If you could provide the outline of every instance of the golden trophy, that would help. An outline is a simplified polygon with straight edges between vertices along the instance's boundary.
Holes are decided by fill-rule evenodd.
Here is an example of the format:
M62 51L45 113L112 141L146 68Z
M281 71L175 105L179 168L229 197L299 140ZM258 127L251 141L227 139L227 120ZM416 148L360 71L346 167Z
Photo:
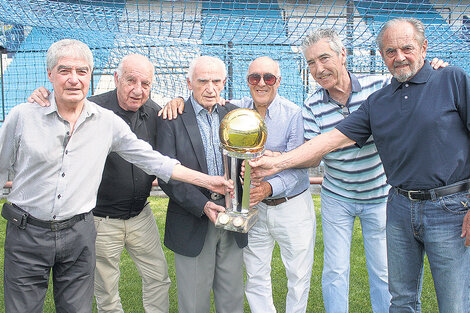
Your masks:
M249 206L250 200L250 176L251 168L247 162L245 162L245 171L244 180L240 176L240 167L242 160L252 159L261 156L264 152L264 146L267 136L267 129L263 119L256 111L249 109L237 109L228 113L223 119L220 124L219 134L223 156L224 172L225 179L232 179L235 186L233 199L228 192L225 196L226 206L226 211L217 215L216 227L223 228L232 231L244 233L248 232L258 219L257 210L253 208L250 210Z

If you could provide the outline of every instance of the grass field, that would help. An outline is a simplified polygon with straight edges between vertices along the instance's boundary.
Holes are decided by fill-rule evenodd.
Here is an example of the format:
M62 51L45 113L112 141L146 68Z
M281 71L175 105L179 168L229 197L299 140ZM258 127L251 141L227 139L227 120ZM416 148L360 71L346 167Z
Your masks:
M365 260L360 225L356 219L352 241L350 285L350 313L362 313L371 312L368 282L368 277ZM136 268L128 254L124 252L121 259L121 269L120 290L123 306L125 312L136 313L144 312L141 297L141 280ZM307 313L324 312L321 288L321 274L323 263L323 245L320 212L320 201L318 196L314 196L317 221L317 230L315 250L315 257ZM283 266L277 245L273 257L272 266L273 270L272 275L274 301L278 312L285 312L285 298L287 291L287 281ZM422 313L438 312L436 298L432 279L427 261L426 260L422 298ZM161 239L163 238L166 210L167 198L153 198L149 198L160 232ZM170 293L170 313L177 312L176 284L173 253L164 247L169 267L169 272L172 282ZM2 218L0 222L0 247L2 251L0 261L0 270L3 278L3 252L6 221ZM52 288L49 288L44 307L44 313L55 312L52 294ZM3 280L0 289L0 312L4 312L3 287ZM250 312L248 305L245 300L245 312ZM210 312L216 312L213 307ZM96 313L96 308L92 311Z

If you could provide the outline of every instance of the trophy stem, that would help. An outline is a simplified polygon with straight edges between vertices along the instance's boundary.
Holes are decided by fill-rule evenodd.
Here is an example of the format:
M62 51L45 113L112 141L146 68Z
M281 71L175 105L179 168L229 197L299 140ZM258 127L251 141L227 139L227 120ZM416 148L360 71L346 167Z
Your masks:
M248 160L245 160L245 171L243 188L242 203L242 212L246 210L249 210L250 197L250 193L251 173L251 167L248 162Z

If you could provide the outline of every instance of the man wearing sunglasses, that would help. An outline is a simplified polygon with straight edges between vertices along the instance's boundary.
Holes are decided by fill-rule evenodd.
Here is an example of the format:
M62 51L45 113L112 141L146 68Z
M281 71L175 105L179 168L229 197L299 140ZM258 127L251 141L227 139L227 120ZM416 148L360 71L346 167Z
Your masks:
M257 186L252 188L250 194L250 206L257 206L260 218L248 234L248 245L244 250L244 261L247 274L245 293L252 312L277 312L273 303L271 277L271 259L275 241L280 247L281 255L286 271L288 289L285 312L306 312L314 254L315 231L316 225L314 207L309 188L308 172L305 168L286 171L267 177ZM246 97L231 102L241 107L254 109L263 116L268 129L268 136L265 146L267 150L283 152L289 151L302 144L304 131L301 110L299 106L281 96L277 92L281 82L280 65L269 57L259 57L249 65L247 80L252 98Z
M313 261L316 224L313 201L309 190L308 174L306 169L292 169L266 178L257 186L252 188L250 194L250 207L257 206L259 213L259 220L248 233L248 245L244 250L243 255L247 276L245 293L252 312L277 312L273 303L271 277L271 259L275 241L279 245L288 280L288 289L285 312L306 312ZM249 64L247 79L251 97L245 97L240 100L230 100L230 103L240 107L254 109L264 117L268 130L268 135L265 147L272 151L287 152L302 144L304 133L302 113L300 107L278 94L281 78L280 68L278 63L268 57L260 57ZM181 98L166 106L163 114L176 119L176 112L183 109Z

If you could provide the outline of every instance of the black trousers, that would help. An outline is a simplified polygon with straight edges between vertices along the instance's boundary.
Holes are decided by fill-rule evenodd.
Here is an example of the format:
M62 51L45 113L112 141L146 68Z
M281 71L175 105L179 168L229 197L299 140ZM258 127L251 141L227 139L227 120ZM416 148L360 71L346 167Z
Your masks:
M48 286L51 269L53 277L53 291L56 308L56 312L92 312L95 259L95 246L96 232L91 211L83 220L79 221L69 228L58 231L53 231L28 224L25 229L21 229L10 222L7 223L5 243L4 274L4 290L5 312L21 312L38 313L43 312L43 306Z

